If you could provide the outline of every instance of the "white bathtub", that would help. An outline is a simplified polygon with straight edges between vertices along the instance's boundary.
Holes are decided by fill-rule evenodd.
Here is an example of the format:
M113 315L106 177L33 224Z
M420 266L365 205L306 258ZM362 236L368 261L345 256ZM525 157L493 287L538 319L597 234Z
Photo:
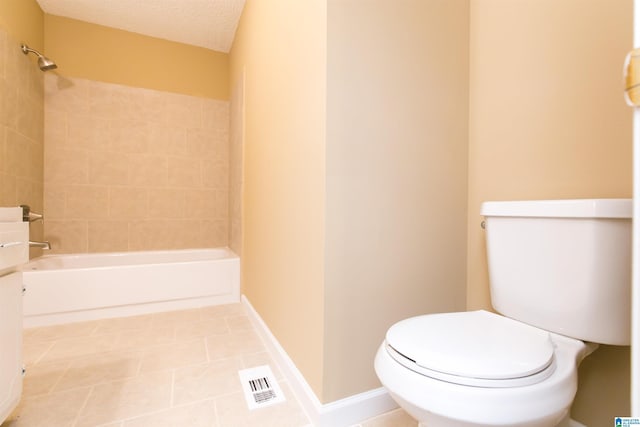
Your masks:
M43 256L28 263L22 270L26 291L24 295L24 327L30 327L104 318L135 315L170 310L192 308L209 305L239 302L239 257L227 248L207 249Z

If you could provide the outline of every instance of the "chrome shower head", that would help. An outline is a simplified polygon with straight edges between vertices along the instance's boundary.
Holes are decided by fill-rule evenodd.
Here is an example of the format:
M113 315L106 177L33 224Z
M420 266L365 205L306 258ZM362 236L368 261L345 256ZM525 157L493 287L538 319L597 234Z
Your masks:
M57 66L54 61L53 61L41 54L37 51L28 47L26 44L22 44L21 47L22 51L26 56L30 51L38 56L38 65L41 70L44 71L52 70L57 68Z

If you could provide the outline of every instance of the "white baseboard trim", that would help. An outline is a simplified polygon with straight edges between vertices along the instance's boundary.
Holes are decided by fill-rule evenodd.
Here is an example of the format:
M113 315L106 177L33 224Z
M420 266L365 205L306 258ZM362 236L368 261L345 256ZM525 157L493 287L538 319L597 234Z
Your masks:
M325 404L321 403L294 363L269 329L263 320L253 307L246 296L242 295L241 299L246 308L250 319L271 355L287 380L294 394L297 398L314 426L321 427L347 427L392 410L398 407L386 390L382 387Z

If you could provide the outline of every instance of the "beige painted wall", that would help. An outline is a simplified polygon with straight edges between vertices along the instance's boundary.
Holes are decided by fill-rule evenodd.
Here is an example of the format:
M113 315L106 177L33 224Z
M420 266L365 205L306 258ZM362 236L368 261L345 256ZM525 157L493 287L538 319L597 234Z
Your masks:
M0 2L0 206L17 206L21 204L29 204L35 212L43 212L43 132L44 112L43 75L36 63L34 55L25 56L20 49L21 43L25 42L37 49L42 49L42 26L43 14L36 2L32 0L8 0ZM33 240L41 240L43 231L42 222L37 222L30 225L30 235ZM34 257L41 254L41 250L32 248L30 256Z
M329 402L381 386L373 370L373 359L387 329L395 322L411 316L427 313L464 310L466 274L464 268L466 252L468 61L468 0L329 0L328 5L328 34L326 202L324 391L322 401Z
M632 1L532 0L471 0L470 28L469 208L467 309L490 308L484 237L480 227L479 209L482 201L548 198L630 197L632 186L631 110L623 104L621 71L625 54L632 46ZM622 382L629 377L628 349L603 347L580 368L581 388L576 399L573 417L589 425L609 425L613 416L629 413L628 386Z
M247 0L231 53L231 81L234 88L244 69L244 182L242 236L242 267L243 291L295 363L317 395L322 396L324 283L324 237L326 62L326 2L322 0L271 0Z
M65 76L82 78L131 86L224 100L229 99L228 62L228 54L207 49L138 34L62 17L46 14L44 18L45 42L45 51L58 65Z
M0 24L4 29L18 44L25 43L31 47L42 52L44 48L44 14L41 9L36 0L2 0L0 3Z

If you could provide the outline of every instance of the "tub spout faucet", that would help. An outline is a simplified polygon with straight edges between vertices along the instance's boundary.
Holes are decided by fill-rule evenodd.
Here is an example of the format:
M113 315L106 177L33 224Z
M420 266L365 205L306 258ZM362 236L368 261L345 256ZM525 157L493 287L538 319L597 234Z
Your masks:
M44 219L42 214L38 214L33 212L31 212L30 207L29 205L19 205L22 209L23 213L23 221L26 222L32 222L40 220L41 222Z
M51 249L50 242L48 241L41 242L33 241L29 241L29 246L32 247L40 248L45 250L49 250Z

